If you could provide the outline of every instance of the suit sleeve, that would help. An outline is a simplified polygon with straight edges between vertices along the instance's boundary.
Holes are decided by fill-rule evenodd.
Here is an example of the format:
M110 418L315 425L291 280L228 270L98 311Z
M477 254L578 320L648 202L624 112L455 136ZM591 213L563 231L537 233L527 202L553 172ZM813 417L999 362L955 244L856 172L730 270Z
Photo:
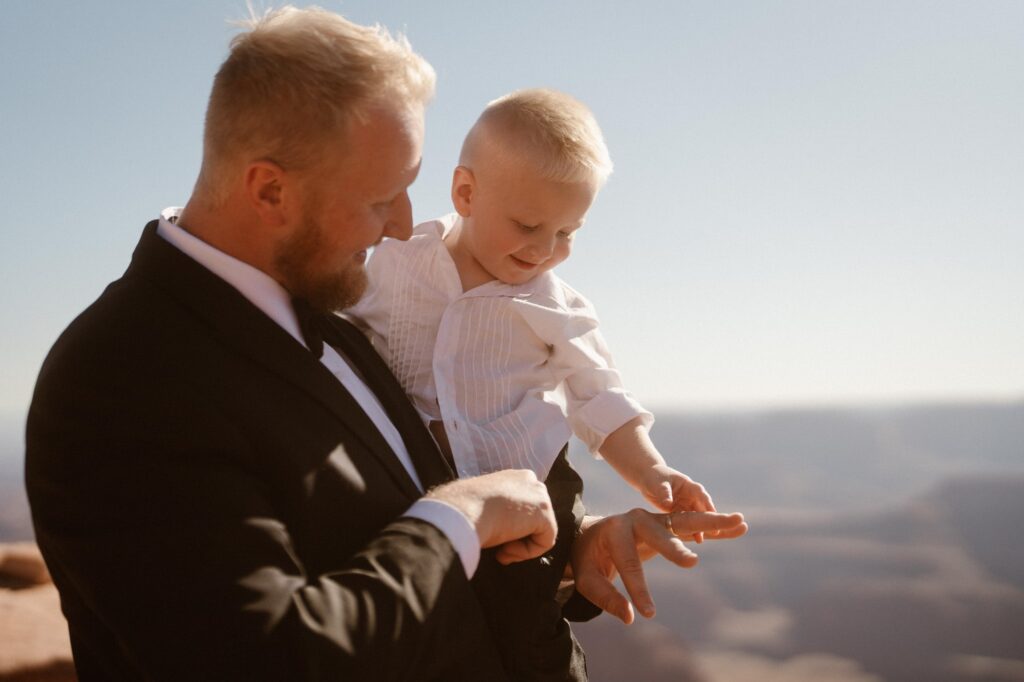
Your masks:
M473 630L482 617L457 555L440 530L418 519L399 519L385 526L366 546L332 570L312 576L303 565L286 524L276 515L263 481L245 467L246 439L226 426L212 408L180 385L170 373L141 377L94 358L61 358L59 353L44 365L30 414L27 434L26 479L38 540L61 592L68 619L90 626L71 630L76 657L105 649L102 640L111 640L149 680L387 680L440 678L457 652L444 641L458 641L484 648L494 646ZM106 678L121 676L102 655L96 664ZM111 367L100 382L84 368ZM151 394L152 382L165 382L155 399ZM144 398L138 386L151 386Z
M564 540L565 548L561 551L559 547L563 542L561 537L554 551L561 555L557 564L562 570L569 561L572 542L577 536L585 515L585 510L582 498L584 485L581 477L568 461L568 446L555 459L545 483L557 514L561 536L561 529L572 529L571 536ZM574 590L562 608L563 617L571 621L581 622L591 620L602 613L601 609Z

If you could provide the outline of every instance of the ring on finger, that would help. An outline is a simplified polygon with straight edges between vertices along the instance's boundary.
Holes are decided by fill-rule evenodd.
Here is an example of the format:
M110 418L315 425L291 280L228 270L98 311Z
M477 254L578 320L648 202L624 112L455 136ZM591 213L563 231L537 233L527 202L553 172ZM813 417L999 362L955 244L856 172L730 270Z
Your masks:
M664 516L666 529L674 536L679 537L675 530L672 521L672 513L668 513Z

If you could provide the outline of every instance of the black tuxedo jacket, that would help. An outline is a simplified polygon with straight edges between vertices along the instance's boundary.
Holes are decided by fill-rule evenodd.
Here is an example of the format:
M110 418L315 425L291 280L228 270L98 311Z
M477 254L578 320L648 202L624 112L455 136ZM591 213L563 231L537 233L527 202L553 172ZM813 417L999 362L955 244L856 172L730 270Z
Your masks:
M535 611L496 613L527 593L549 612L548 588L557 581L580 516L581 481L561 457L548 481L561 526L559 545L543 560L504 570L486 552L472 585L448 539L428 522L399 517L420 494L373 424L335 378L295 340L230 286L157 236L155 222L148 224L127 272L70 325L52 349L40 372L27 427L26 479L37 539L59 590L80 679L229 680L431 680L578 679L586 673L567 627L554 626L514 642L505 636L534 626ZM399 429L425 486L442 482L451 472L386 366L354 328L339 318L331 342L354 362Z

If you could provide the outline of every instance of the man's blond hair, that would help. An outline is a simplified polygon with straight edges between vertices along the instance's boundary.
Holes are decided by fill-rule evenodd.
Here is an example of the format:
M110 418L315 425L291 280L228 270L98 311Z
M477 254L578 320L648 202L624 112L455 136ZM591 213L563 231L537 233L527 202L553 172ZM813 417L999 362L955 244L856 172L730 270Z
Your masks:
M203 164L195 193L214 206L221 203L238 171L253 160L271 160L287 170L305 171L319 166L326 144L336 144L352 121L365 122L375 107L384 106L399 111L425 105L434 93L435 75L431 66L414 52L404 36L392 36L382 26L360 26L318 7L301 9L286 6L240 22L247 30L232 39L230 53L215 77L206 114Z
M612 163L601 131L591 111L580 101L564 93L548 89L539 88L518 90L490 102L465 138L459 163L472 169L475 160L483 154L499 156L498 162L506 164L525 164L545 179L560 182L595 182L600 186L612 172Z

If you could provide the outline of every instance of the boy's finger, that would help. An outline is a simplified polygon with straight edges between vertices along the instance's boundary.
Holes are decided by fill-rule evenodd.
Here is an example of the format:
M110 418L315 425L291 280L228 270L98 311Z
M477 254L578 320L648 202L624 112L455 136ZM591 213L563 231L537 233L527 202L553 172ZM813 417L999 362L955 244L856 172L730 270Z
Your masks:
M658 485L655 497L659 500L659 505L663 508L671 508L674 500L672 486L667 482L663 482Z

